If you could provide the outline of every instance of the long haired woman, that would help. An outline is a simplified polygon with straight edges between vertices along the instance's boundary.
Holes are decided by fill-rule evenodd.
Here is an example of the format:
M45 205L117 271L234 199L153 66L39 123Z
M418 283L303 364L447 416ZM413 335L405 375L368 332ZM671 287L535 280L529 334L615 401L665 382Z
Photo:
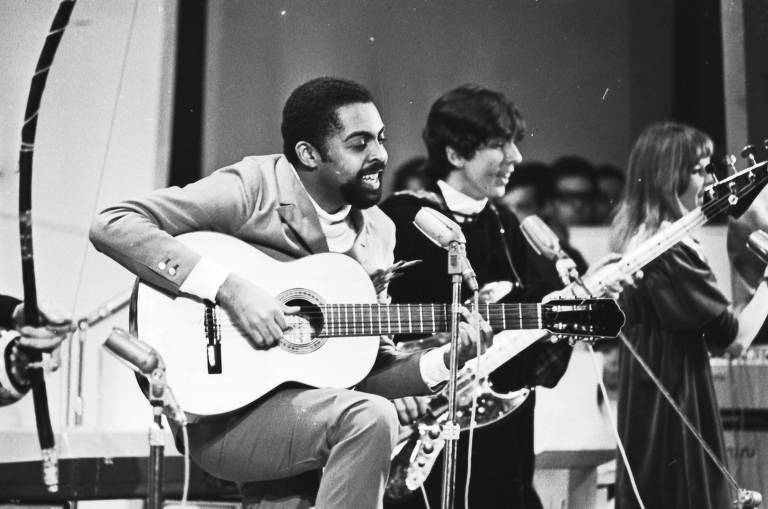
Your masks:
M712 381L709 360L710 352L717 355L729 350L737 352L749 345L768 314L768 288L765 282L766 273L754 297L737 318L731 310L729 301L718 288L714 275L698 243L689 236L644 268L644 276L635 288L626 288L622 296L622 307L628 316L624 333L721 461L725 459L722 427ZM620 348L618 426L645 508L701 509L729 507L733 496L724 477L623 344ZM675 122L651 125L641 134L630 154L624 198L612 225L611 248L623 254L698 206L707 175L705 171L713 152L713 142L704 132ZM625 467L619 460L617 468L616 509L638 507Z

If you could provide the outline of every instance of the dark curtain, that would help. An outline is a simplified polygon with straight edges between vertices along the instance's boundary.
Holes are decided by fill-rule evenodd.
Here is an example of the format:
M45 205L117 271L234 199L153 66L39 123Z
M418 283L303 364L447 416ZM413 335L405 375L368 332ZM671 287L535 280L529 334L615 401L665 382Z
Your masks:
M169 177L168 184L181 186L199 179L201 175L203 96L205 56L206 20L206 0L183 0L178 3L177 52L174 102Z
M717 147L725 147L725 127L722 37L719 0L677 0L675 4L674 17L674 80L672 114L675 120L692 125L707 132L713 139Z
M768 56L768 4L763 0L744 0L743 6L744 18L745 59L747 100L748 128L749 141L754 144L762 143L768 136Z

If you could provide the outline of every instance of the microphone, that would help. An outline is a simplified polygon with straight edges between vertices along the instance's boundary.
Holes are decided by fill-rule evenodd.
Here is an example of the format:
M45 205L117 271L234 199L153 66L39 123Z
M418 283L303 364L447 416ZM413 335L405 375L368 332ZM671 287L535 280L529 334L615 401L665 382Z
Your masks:
M149 345L132 336L122 329L115 327L112 332L103 345L105 349L125 363L132 369L140 374L149 375L156 369L165 369L164 363L157 352Z
M466 244L466 240L460 227L454 222L436 210L426 207L422 207L417 213L414 219L413 224L431 241L440 247L447 249L451 243L456 242L462 244Z
M415 216L413 223L415 227L431 241L438 246L450 251L453 248L457 245L465 246L466 242L465 237L458 224L439 212L428 207L422 207ZM477 292L479 288L474 270L472 268L463 250L461 274L463 279L472 292Z
M555 263L556 270L563 284L567 285L579 279L577 268L575 263L562 248L558 237L543 220L536 215L530 215L523 220L520 225L520 229L528 242L536 253Z
M747 247L752 252L764 263L768 263L768 235L763 231L758 229L750 234L747 240Z
M156 401L162 403L163 410L167 417L175 421L182 426L187 424L187 418L177 401L171 389L165 382L165 364L159 353L151 346L119 328L115 327L110 335L103 344L104 348L133 370L148 377L150 381L149 395L151 404Z

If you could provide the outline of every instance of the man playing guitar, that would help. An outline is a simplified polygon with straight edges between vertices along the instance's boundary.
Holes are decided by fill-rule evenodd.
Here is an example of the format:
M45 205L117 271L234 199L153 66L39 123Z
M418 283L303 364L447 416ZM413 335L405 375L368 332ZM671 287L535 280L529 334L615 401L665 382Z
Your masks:
M220 305L237 323L255 349L273 349L289 326L286 318L300 310L282 303L256 284L190 249L174 236L195 231L214 231L237 237L279 260L290 260L327 251L347 254L358 261L370 276L392 266L395 235L393 223L375 205L381 197L381 176L387 161L384 124L369 92L355 82L321 77L294 89L282 111L283 154L248 157L184 188L169 187L109 208L98 214L90 231L94 246L139 276L142 281L173 295L189 296ZM390 398L429 393L444 381L444 352L437 350L414 354L398 354L389 340L382 337L373 370L354 390L285 384L239 410L189 424L191 458L214 476L240 482L247 507L379 508L399 424ZM469 358L478 333L488 342L491 335L477 315L462 311L465 322L461 324L461 362ZM386 299L386 285L380 285L380 299ZM318 486L318 469L324 469Z

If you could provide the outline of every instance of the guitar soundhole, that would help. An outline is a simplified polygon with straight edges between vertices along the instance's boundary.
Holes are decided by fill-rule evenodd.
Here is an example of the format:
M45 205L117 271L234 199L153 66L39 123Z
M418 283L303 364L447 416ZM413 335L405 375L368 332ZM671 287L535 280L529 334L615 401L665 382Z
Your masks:
M324 317L321 309L319 296L306 290L293 290L277 298L287 306L297 306L301 308L299 313L291 315L286 315L286 320L290 328L284 332L280 345L284 349L293 353L310 353L320 348L328 338L319 336L324 326Z

